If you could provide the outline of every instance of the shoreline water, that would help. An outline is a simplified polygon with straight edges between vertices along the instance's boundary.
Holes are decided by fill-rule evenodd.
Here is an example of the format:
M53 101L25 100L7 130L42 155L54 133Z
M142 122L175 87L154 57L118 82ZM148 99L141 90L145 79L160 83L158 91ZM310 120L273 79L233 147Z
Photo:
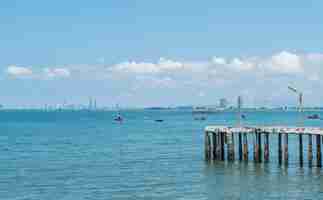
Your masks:
M121 124L112 122L115 112L33 112L18 111L14 112L0 112L0 159L2 163L0 167L0 195L2 199L136 199L250 199L280 198L287 199L316 199L323 198L322 180L320 176L321 169L315 168L299 168L297 155L290 155L288 168L278 166L276 150L272 148L271 163L258 165L252 162L245 163L235 162L230 164L226 162L219 162L208 164L204 162L204 128L208 125L225 124L234 125L236 121L236 113L232 112L220 113L216 115L211 115L204 121L194 121L191 112L124 111L125 122ZM294 125L297 121L297 112L250 112L243 124L264 124L277 123ZM323 120L310 120L305 122L307 126L323 126ZM291 137L289 143L291 151L297 151L297 138ZM155 118L165 119L162 123L153 122ZM272 147L278 141L272 139Z

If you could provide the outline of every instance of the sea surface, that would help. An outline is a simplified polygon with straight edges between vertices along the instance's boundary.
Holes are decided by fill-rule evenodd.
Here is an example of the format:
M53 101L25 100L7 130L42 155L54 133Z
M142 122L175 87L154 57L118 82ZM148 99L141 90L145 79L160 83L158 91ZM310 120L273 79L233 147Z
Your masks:
M270 137L270 162L266 164L256 164L251 160L247 162L221 162L207 163L204 159L204 141L203 128L208 125L236 125L236 113L226 112L209 115L206 121L194 121L190 112L186 111L121 111L125 121L121 124L113 121L116 112L95 112L77 111L52 112L30 111L0 111L0 200L75 200L132 199L136 200L147 199L162 200L181 199L185 200L216 199L323 199L323 184L322 169L314 167L309 168L306 161L301 168L298 163L298 148L296 136L289 138L289 146L290 158L288 166L279 166L277 156L277 139L274 135ZM296 112L247 112L243 124L254 125L295 125L298 118ZM323 126L323 120L306 120L305 126ZM308 137L304 137L304 160L307 160L306 150ZM161 118L164 122L154 122Z

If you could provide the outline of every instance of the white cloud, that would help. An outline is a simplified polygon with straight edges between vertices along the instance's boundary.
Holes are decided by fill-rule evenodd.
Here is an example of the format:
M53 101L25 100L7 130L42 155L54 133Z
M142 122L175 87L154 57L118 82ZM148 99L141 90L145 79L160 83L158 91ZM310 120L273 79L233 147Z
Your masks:
M7 73L13 76L29 76L36 79L69 78L73 72L73 78L80 79L98 79L114 81L121 80L135 80L135 76L145 76L146 80L146 85L150 80L155 85L160 85L167 86L179 84L184 85L189 82L194 88L194 85L202 85L219 84L221 81L221 85L241 80L246 81L247 79L256 81L267 79L273 82L276 77L288 74L292 78L300 78L319 81L323 74L323 53L297 53L286 51L281 51L272 55L264 56L234 57L231 58L215 56L208 60L190 61L180 61L161 57L161 58L154 62L131 61L118 63L114 65L106 66L100 64L88 65L90 64L70 65L64 65L64 67L55 67L48 68L32 67L28 68L26 67L8 66Z
M119 72L124 72L143 73L141 74L150 73L156 73L165 72L169 71L182 69L184 66L181 62L179 62L167 59L161 57L157 63L143 62L133 62L135 61L129 62L125 62L112 66L111 70Z
M213 57L211 61L213 64L219 65L223 65L227 64L226 59L221 57Z
M178 72L187 73L192 73L193 75L197 75L199 73L204 73L210 70L214 70L216 69L212 68L212 63L211 63L208 61L188 61L183 63L183 66L180 71L179 69Z
M69 78L75 80L99 80L103 82L103 85L123 91L124 93L135 94L139 93L143 95L147 94L147 90L158 93L166 90L170 94L177 94L186 99L195 98L211 94L210 98L216 98L224 96L234 97L242 91L249 91L242 94L245 96L250 96L249 100L261 102L253 99L252 95L259 97L270 98L273 102L286 97L287 90L286 85L291 83L302 90L301 86L309 91L323 90L323 53L297 53L289 51L280 51L273 54L262 56L256 55L239 57L239 55L230 57L216 56L203 60L178 60L162 58L150 62L144 61L133 61L118 63L111 65L105 65L101 63L93 64L73 64L61 66L43 67L39 66L27 67L9 66L5 72L13 77L29 77L33 79L49 80L63 78ZM195 91L193 96L191 91ZM185 92L187 96L182 96ZM311 98L307 97L307 101Z
M176 81L174 80L170 77L158 77L143 75L138 75L140 76L135 76L135 85L132 86L131 90L137 90L141 88L170 88L176 86Z
M255 81L264 83L264 87L269 84L270 85L280 82L305 80L320 81L319 77L323 76L323 71L322 67L323 61L323 54L319 53L297 53L286 51L281 51L271 55L265 56L259 56L231 57L233 58L215 56L208 60L192 61L180 61L161 58L155 62L124 62L108 67L111 77L118 77L119 79L134 80L134 77L140 76L144 76L144 85L151 85L151 87L179 88L214 87L236 87L234 88L253 87Z
M211 64L213 64L217 69L224 70L229 70L241 72L242 71L247 71L252 70L256 67L256 63L249 61L246 59L238 58L234 58L230 60L225 59L227 58L217 57L213 57L211 60Z
M176 70L181 69L185 66L180 62L179 62L163 58L162 56L159 60L158 64L157 62L157 67L161 69L162 70Z
M266 61L263 63L265 68L273 72L285 74L292 74L299 73L303 72L303 64L302 57L299 55L285 51L283 51L279 53L272 56L269 60L270 61Z
M245 71L252 70L254 69L256 64L255 63L244 60L238 58L234 58L229 64L228 66L237 71Z
M8 74L12 76L21 77L31 76L33 73L34 72L30 69L26 67L20 67L13 65L9 66L8 66L7 70L7 74Z
M65 78L70 76L70 74L71 74L69 69L65 68L47 68L43 69L43 70L45 77L52 78Z
M39 79L58 78L65 78L70 77L71 73L70 69L68 68L41 68L25 67L21 67L13 65L7 67L6 72L8 75L19 78L26 77L34 79Z
M316 74L312 74L308 76L308 80L312 81L316 81L320 80L320 77Z
M251 57L241 58L237 57L230 59L219 57L213 57L211 60L211 64L216 68L218 72L223 72L221 73L217 73L223 75L231 72L240 72L257 73L263 71L270 74L274 73L275 74L291 74L300 73L304 71L304 59L306 58L309 60L318 60L323 59L323 54L312 54L307 57L286 51L282 51L268 57Z
M139 62L140 63L135 62L131 61L133 62L124 62L116 65L112 67L112 70L119 72L125 72L142 73L156 73L160 71L155 65L156 64L151 63Z

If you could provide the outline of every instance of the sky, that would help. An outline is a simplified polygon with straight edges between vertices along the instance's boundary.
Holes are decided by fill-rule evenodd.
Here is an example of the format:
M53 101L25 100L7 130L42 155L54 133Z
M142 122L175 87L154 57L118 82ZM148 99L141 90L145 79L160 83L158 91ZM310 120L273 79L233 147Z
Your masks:
M237 96L242 95L245 106L269 106L296 105L297 97L286 88L289 84L304 93L304 104L308 106L323 106L323 48L322 44L323 28L323 0L276 0L266 1L252 0L238 1L228 0L224 1L214 0L195 1L173 0L154 1L146 0L119 1L115 0L97 0L89 1L71 0L67 1L59 0L54 1L32 0L1 0L0 5L0 104L9 107L37 107L46 104L56 105L65 102L71 104L87 104L89 97L96 98L99 106L112 106L116 104L127 107L191 105L216 105L221 97L227 98L231 104L235 104Z

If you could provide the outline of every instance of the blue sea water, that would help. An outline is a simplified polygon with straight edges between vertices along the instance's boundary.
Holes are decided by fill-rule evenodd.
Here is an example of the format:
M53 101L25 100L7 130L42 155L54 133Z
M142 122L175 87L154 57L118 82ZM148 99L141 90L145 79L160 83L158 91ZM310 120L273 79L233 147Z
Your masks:
M290 138L289 144L290 158L288 166L279 166L277 160L276 137L271 135L270 142L270 162L266 164L256 164L252 161L246 162L225 162L205 163L204 158L204 141L203 128L208 125L235 125L236 113L226 112L209 115L206 121L194 121L190 112L182 111L122 111L125 121L121 124L113 122L114 112L83 112L0 111L0 200L7 200L55 200L148 199L166 200L174 199L323 199L323 179L321 175L322 170L316 167L310 168L304 162L304 167L300 167L298 163L298 148L296 136ZM294 125L297 121L297 112L248 112L243 123L251 125ZM323 127L323 120L306 120L305 125ZM306 160L306 151L307 137L304 137L304 159ZM164 119L162 123L155 122L154 119Z

